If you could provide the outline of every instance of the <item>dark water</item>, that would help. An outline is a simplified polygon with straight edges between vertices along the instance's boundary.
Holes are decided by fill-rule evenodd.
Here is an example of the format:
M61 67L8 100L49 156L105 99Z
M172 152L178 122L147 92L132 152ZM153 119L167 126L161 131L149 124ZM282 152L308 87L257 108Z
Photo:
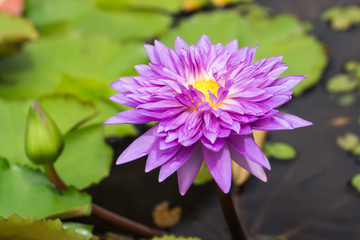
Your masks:
M360 59L360 26L345 33L333 32L327 24L321 21L321 14L327 8L334 5L356 4L356 0L259 0L258 3L269 7L273 13L289 13L294 14L304 21L311 21L314 25L313 34L327 45L330 62L319 85L304 94L287 105L285 109L313 122L314 126L293 131L272 132L269 136L270 141L287 141L297 148L299 155L296 160L284 162L272 160L272 171L268 173L269 182L265 184L252 177L240 195L236 189L233 191L237 209L248 232L253 236L261 234L268 235L283 235L292 240L360 240L360 195L349 186L350 177L360 172L360 165L356 159L337 147L335 140L336 137L350 130L360 135L360 127L357 121L360 114L360 100L348 107L340 107L324 90L324 85L329 77L340 72L343 63L349 59ZM171 233L187 236L197 236L205 240L230 239L218 202L215 185L211 183L200 186L193 186L184 198L179 195L175 175L159 185L157 181L158 172L144 173L145 159L112 168L111 176L97 186L90 189L96 202L115 212L152 226L151 213L154 206L165 199L173 205L180 205L183 209L183 217L179 224L171 229ZM349 117L350 123L342 127L333 127L329 122L338 116ZM113 141L116 149L115 157L129 144L131 140Z

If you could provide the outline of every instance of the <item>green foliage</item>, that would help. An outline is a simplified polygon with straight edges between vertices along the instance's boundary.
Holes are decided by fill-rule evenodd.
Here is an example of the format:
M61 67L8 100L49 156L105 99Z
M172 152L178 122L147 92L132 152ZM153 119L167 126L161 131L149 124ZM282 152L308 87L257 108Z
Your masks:
M80 126L89 121L97 115L97 111L93 105L93 104L87 102L83 102L72 96L66 96L57 95L53 96L48 96L40 99L40 104L47 112L56 123L63 134L66 134Z
M31 162L27 157L25 150L25 137L26 121L28 112L31 105L31 101L6 101L0 98L0 133L0 155L8 159L11 164L17 164L31 166L36 168L37 166Z
M264 148L263 150L267 157L272 157L281 160L290 160L295 158L297 153L296 152L295 148L288 144L289 143L279 142L267 143L269 142L265 143Z
M189 237L185 238L187 237L177 237L173 235L165 235L161 237L155 237L151 239L154 240L202 240L199 238Z
M239 46L254 45L259 44L259 49L256 55L256 60L278 55L284 55L284 62L288 64L289 69L284 73L287 75L296 75L303 74L309 76L292 90L298 95L315 84L319 81L327 61L324 49L320 43L313 37L309 36L302 23L294 17L290 15L278 15L274 17L269 17L263 9L257 6L240 10L245 14L240 15L238 11L221 11L197 14L180 22L179 26L173 29L160 40L168 46L173 46L176 36L180 36L190 44L195 44L201 35L207 34L214 43L220 42L224 44L234 39L239 39Z
M326 10L322 16L323 20L328 21L330 22L331 26L334 30L341 31L345 31L352 27L352 26L359 25L360 23L360 7L358 6L349 6L343 7L337 6Z
M332 93L344 93L349 92L354 90L358 87L359 83L358 78L357 80L354 76L346 74L338 74L329 79L326 86L327 91L331 92Z
M0 217L0 239L11 240L70 240L84 240L89 239L80 234L75 232L73 227L69 229L64 229L62 224L59 219L55 220L36 220L32 217L24 219L14 214L7 219Z
M344 68L346 72L354 74L356 77L360 78L360 62L355 60L350 60L345 63Z
M31 22L19 16L14 16L4 12L0 12L0 56L3 55L13 53L19 50L21 45L26 42L34 40L38 38L38 34L36 30Z
M131 11L113 12L105 11L97 7L95 1L89 0L55 0L51 1L45 0L29 0L26 5L26 12L30 19L34 21L35 26L39 29L40 33L47 34L64 34L73 33L103 35L118 40L129 40L151 38L165 31L170 26L171 22L170 16L150 11Z
M113 11L123 10L142 9L152 10L159 11L163 11L176 12L180 11L182 0L157 0L153 1L145 0L96 0L97 5L101 8L106 10Z
M102 100L96 102L95 105L97 111L97 115L82 125L81 127L85 127L89 126L100 125L108 118L115 115L121 111L130 109L129 107L122 105L109 101ZM119 125L103 125L104 133L104 137L108 137L129 136L134 136L138 134L138 133L134 125L128 124L123 124Z
M359 138L356 134L349 132L344 135L345 136L340 136L336 138L336 141L339 147L347 151L351 151L352 150L357 146L359 142Z
M326 86L327 91L331 93L335 94L337 100L340 105L349 105L355 102L358 95L356 92L360 87L360 62L355 60L350 60L344 64L345 73L338 74L332 77L327 81Z
M74 36L58 37L54 38L48 38L44 37L36 42L28 44L24 50L20 53L3 60L0 66L0 78L4 84L0 89L0 95L11 98L36 98L55 93L74 95L83 100L95 101L100 98L107 98L112 92L108 85L120 76L136 73L132 66L146 62L146 53L141 44L133 43L121 44L102 36L83 37L79 36Z
M72 95L81 100L90 102L96 106L98 114L96 120L98 124L102 124L107 118L126 108L118 104L107 106L108 102L97 102L107 98L114 92L108 85L120 76L132 75L135 74L134 65L146 62L146 54L142 44L134 43L121 44L113 41L101 36L85 37L75 36L66 36L68 37L44 38L27 46L22 53L13 56L3 60L0 66L0 95L9 98L38 98L51 94ZM61 125L65 124L63 131L65 132L69 131L69 121L74 120L71 118L77 116L83 119L89 117L85 110L77 113L74 111L80 107L72 106L75 102L66 98L62 101L59 96L58 100L53 100L52 108L56 107L57 102L66 108L62 109L56 109L55 117L60 115L65 111L70 111L76 115L67 114L64 116L71 116L66 119L61 119ZM134 127L129 124L124 126L106 127L106 136L110 135L114 136L133 135L137 133Z
M46 217L57 217L66 218L89 215L91 210L91 198L85 193L79 193L76 189L72 188L60 191L55 189L45 174L38 170L34 170L26 167L22 167L15 165L10 166L6 160L0 158L0 197L0 216L7 218L14 213L15 213L22 217L28 217L32 216L38 219Z
M194 185L200 185L211 181L213 178L206 165L204 161L196 177L193 182Z
M93 227L94 226L88 225L72 222L67 222L63 223L63 229L69 229L73 228L76 233L82 234L85 238L87 240L98 240L98 238L92 235Z
M356 190L360 192L360 173L357 174L351 178L351 184Z
M74 98L67 97L63 98L56 96L42 99L44 106L49 107L49 113L54 113L54 121L61 122L60 126L62 131L67 131L76 127L82 127L77 130L68 132L65 136L65 146L63 151L56 163L56 167L60 175L68 185L73 185L78 188L82 189L100 181L104 177L108 176L112 160L112 152L109 146L106 145L104 141L103 127L101 126L100 119L87 126L81 125L82 122L93 115L94 110L92 106L78 101ZM33 168L38 168L26 156L24 147L26 118L30 104L30 102L24 101L8 101L0 99L0 130L4 134L0 134L0 155L7 158L11 164L18 164L27 166ZM125 125L115 129L124 131L118 131L117 134L127 133L132 134L131 130L133 126L127 130ZM63 109L56 109L61 106Z
M104 177L108 176L112 160L112 152L110 147L106 145L103 138L102 129L100 126L94 126L92 127L84 128L70 133L65 136L65 149L56 162L55 166L61 178L69 185L73 185L80 189L83 189L101 181Z
M360 156L360 144L357 144L351 151L353 155Z

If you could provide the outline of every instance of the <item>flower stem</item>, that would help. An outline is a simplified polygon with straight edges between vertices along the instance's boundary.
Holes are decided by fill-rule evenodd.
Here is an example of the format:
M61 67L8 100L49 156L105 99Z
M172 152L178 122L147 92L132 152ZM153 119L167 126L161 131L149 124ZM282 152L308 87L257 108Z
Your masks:
M146 226L126 218L109 211L94 203L92 203L92 215L126 231L127 231L137 236L152 238L151 237L159 236L164 235L160 232L152 229ZM54 184L57 189L62 190L67 189L67 185L64 182L59 176L56 171L53 164L44 164L43 166L46 174L51 182Z
M247 240L247 238L245 232L242 227L236 213L232 199L231 195L230 193L226 194L217 186L217 191L220 202L225 219L230 231L232 236L232 240Z
M163 235L161 232L157 231L138 223L131 220L118 215L103 208L93 203L92 206L92 214L97 217L108 222L113 224L115 226L123 229L139 236L150 238Z
M67 189L67 186L62 180L57 173L55 169L53 164L44 164L43 166L46 174L51 182L55 185L56 188L62 190Z

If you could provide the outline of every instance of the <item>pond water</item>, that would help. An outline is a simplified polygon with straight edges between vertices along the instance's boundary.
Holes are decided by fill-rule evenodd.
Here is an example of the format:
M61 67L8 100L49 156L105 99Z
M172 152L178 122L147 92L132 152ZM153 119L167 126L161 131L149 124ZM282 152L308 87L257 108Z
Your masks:
M339 106L324 89L325 82L332 76L341 72L342 66L349 59L360 59L360 27L352 28L349 32L342 33L331 30L328 24L321 20L321 15L328 7L336 5L357 4L356 0L294 0L290 1L278 0L259 0L258 3L269 7L273 13L289 13L297 15L301 20L310 21L314 24L313 34L325 44L328 51L329 63L321 81L318 85L282 108L313 122L314 126L292 131L271 132L267 138L272 141L285 141L295 146L298 151L298 157L291 161L271 160L272 171L268 172L268 183L263 183L255 178L251 178L242 189L233 189L236 206L245 227L251 236L264 235L282 235L294 240L337 240L341 239L352 240L360 240L360 196L349 184L350 177L360 172L360 163L336 145L336 137L350 131L360 134L358 119L360 115L360 103L359 98L353 105L346 107ZM181 197L178 192L176 176L171 177L163 183L157 183L158 170L144 174L145 159L119 166L114 165L110 177L90 189L95 201L103 206L120 214L154 227L150 216L155 205L167 199L172 206L181 206L183 210L181 222L168 231L174 234L199 237L205 240L230 239L217 197L215 183L209 183L199 186L192 186L186 196ZM115 158L133 139L108 139L115 149ZM335 127L330 123L336 117L345 117L349 119L349 123L341 127Z

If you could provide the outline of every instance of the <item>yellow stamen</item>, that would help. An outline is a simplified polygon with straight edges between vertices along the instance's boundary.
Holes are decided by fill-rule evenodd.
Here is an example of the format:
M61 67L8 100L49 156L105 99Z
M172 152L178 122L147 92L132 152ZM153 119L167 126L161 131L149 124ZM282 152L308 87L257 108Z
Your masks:
M197 81L194 85L193 83L193 87L199 91L200 91L205 95L206 101L209 101L209 95L208 91L210 90L210 92L214 94L216 97L217 92L220 87L220 85L214 80L204 80L200 81Z

